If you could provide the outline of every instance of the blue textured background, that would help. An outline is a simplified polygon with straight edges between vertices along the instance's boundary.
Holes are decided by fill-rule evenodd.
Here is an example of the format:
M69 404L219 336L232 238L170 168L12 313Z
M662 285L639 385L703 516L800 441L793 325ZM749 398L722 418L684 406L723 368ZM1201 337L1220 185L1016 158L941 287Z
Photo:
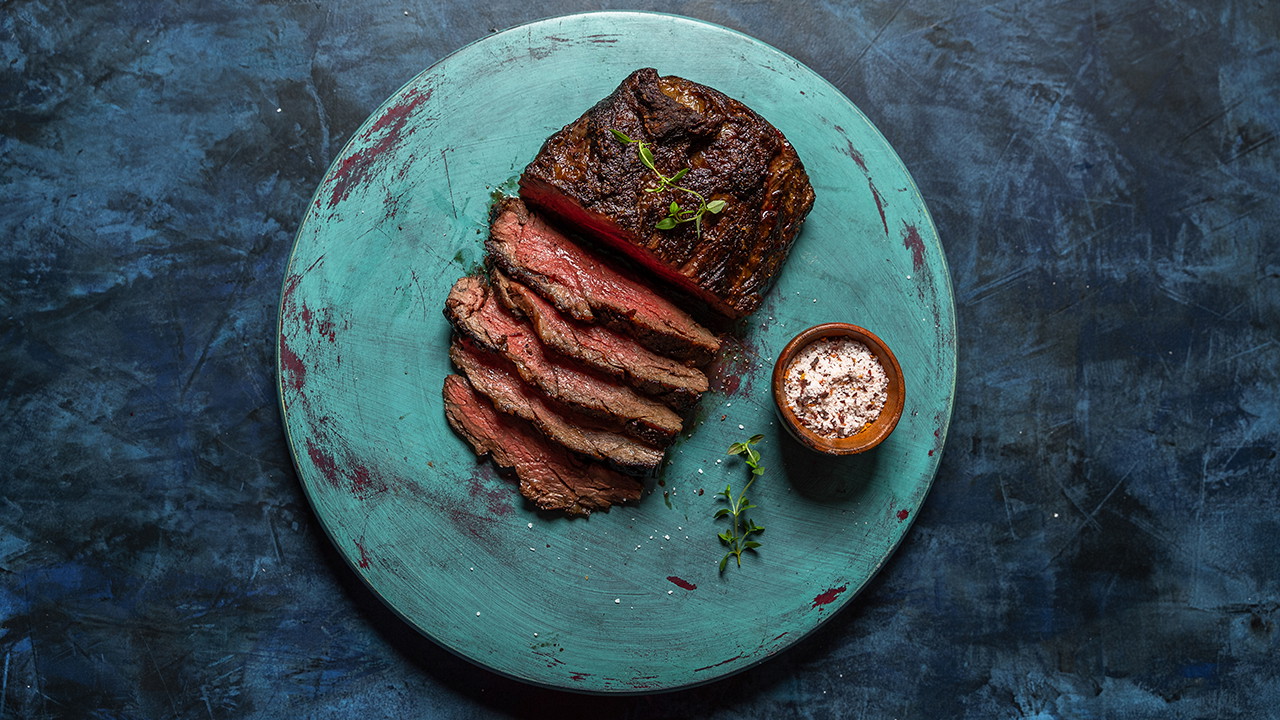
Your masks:
M917 3L553 3L98 4L11 0L0 12L0 717L482 717L556 711L562 716L667 717L1195 718L1272 716L1280 705L1280 461L1280 198L1280 11L1268 2ZM600 699L536 690L482 671L411 634L363 588L329 546L303 499L282 438L272 375L275 312L286 255L306 202L335 152L373 108L426 65L492 29L564 11L625 8L673 11L740 29L797 57L847 93L895 145L929 203L951 263L960 319L960 369L954 420L935 487L898 554L853 606L813 636L763 666L713 685L663 696Z

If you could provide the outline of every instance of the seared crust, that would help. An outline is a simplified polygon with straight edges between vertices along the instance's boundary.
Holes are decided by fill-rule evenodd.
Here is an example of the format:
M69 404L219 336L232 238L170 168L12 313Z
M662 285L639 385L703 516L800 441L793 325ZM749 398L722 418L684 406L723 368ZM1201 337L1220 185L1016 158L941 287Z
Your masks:
M581 117L549 138L521 178L522 197L627 254L677 286L696 295L726 317L738 318L754 311L777 276L814 201L814 192L795 149L776 128L738 101L706 86L675 76L662 77L648 67L634 72L610 95ZM673 200L685 206L697 200L677 190L645 192L658 184L655 175L637 160L637 146L620 143L610 130L650 144L658 169L669 176L686 167L691 169L678 184L700 192L708 201L725 200L725 209L719 215L705 214L700 237L693 222L668 230L655 229Z

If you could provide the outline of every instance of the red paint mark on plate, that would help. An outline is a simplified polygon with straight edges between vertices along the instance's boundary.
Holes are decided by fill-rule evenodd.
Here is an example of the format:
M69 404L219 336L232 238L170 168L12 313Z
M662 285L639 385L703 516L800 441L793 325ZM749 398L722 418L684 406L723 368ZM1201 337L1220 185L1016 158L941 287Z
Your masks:
M749 394L753 387L752 368L752 359L756 354L751 347L735 339L726 339L724 349L706 368L710 388L731 397L743 391Z
M327 450L325 434L321 432L316 438L308 437L305 441L308 455L314 466L333 489L346 488L357 499L364 500L388 490L388 485L382 476L367 466L353 459L348 452L339 452L343 456L340 460L336 455Z
M691 591L697 589L696 585L685 580L677 576L668 576L667 579L674 584L683 589Z
M925 261L924 259L925 249L923 241L915 225L904 223L903 246L912 252L913 270L919 273L924 267Z
M375 133L390 128L392 133L398 133L403 127L409 116L417 107L430 98L434 89L429 89L425 92L420 92L416 89L411 89L405 95L403 101L389 108L362 137L366 140Z
M556 665L565 665L564 661L559 659L552 650L548 646L547 648L535 649L534 654L539 656L548 661L546 667L553 667ZM577 673L586 678L590 674L583 673ZM558 650L563 650L563 648L558 648Z
M293 304L292 297L300 283L302 276L296 273L291 274L287 277L284 285L283 296L284 304L286 311L291 311Z
M860 152L855 149L851 141L846 138L847 147L845 153L854 160L864 173L868 171L864 158Z
M331 343L336 342L336 336L335 325L330 312L327 308L323 313L323 317L317 322L316 328L319 333L328 339Z
M875 186L872 180L868 176L868 184L879 213L886 236L889 235L884 207L884 202L883 198Z
M910 511L907 509L902 509L897 512L896 517L900 522L905 521L909 517Z
M360 568L368 568L370 565L370 559L361 541L354 541L360 556L357 563Z
M933 456L936 452L940 452L945 443L945 439L942 434L943 429L942 425L946 422L946 413L942 411L935 412L934 421L940 425L933 433L935 440L933 449L929 450L929 455Z
M333 176L333 188L327 207L332 208L347 198L353 188L363 183L370 175L380 156L398 146L402 138L404 128L411 113L431 96L431 91L421 92L414 89L407 92L400 102L387 109L383 114L360 139L368 140L377 133L382 133L377 140L343 158Z
M358 497L365 496L375 489L375 477L368 467L362 464L354 464L351 469L349 476L351 483L351 491ZM380 481L376 484L383 486L379 489L385 489L385 486Z
M494 518L510 515L514 510L512 503L516 496L503 487L488 487L484 481L496 479L496 473L489 464L484 464L477 467L467 480L467 489L470 496L474 499L480 500Z
M289 346L285 337L282 332L279 343L280 361L286 386L300 392L306 380L306 367L300 358Z
M839 586L841 587L828 589L814 598L812 607L817 608L821 606L829 604L835 601L837 597L847 589L847 586Z
M740 654L723 661L707 666L695 669L694 672L699 672L717 667L738 660L742 658L744 654Z
M308 455L313 464L325 479L335 488L341 487L341 479L335 458L316 445L311 438L307 438L306 443Z
M450 520L460 529L480 540L487 540L489 536L486 526L492 522L492 518L483 517L455 506L443 508Z
M592 675L589 673L575 672L569 675L571 680L577 681L581 681Z

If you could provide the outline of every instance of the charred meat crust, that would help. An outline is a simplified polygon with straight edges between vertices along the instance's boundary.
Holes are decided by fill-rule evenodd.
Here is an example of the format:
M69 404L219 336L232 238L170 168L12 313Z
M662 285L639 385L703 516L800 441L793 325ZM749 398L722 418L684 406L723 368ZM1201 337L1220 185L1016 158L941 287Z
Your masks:
M541 509L563 511L570 514L586 515L595 510L607 510L611 505L639 499L643 487L638 480L601 465L580 459L564 448L549 441L527 422L499 412L485 399L478 395L468 381L460 375L448 375L443 388L446 418L451 427L469 444L478 456L490 455L498 466L513 469L518 479L521 493Z
M711 88L674 76L660 77L652 67L635 71L609 96L547 140L520 180L523 198L624 253L678 287L695 294L725 316L737 319L754 311L777 276L814 201L814 191L796 151L778 130L743 104ZM621 143L610 133L613 128L636 140L649 143L659 170L669 176L684 168L690 168L679 184L701 193L708 200L726 200L724 212L705 215L700 237L692 222L665 231L654 228L674 199L684 205L693 197L679 191L645 192L657 184L654 175L638 161L635 146Z
M531 288L567 316L579 322L603 324L630 335L646 347L658 353L699 365L709 362L720 349L720 341L712 332L695 321L693 317L618 265L582 247L534 213L519 198L504 198L496 207L486 246L490 262L506 274Z

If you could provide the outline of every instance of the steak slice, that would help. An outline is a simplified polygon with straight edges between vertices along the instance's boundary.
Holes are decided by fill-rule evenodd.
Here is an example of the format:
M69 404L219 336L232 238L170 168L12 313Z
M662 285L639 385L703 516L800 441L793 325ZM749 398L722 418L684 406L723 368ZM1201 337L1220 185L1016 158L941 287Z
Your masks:
M495 269L491 273L491 286L495 294L508 309L523 316L546 347L563 356L575 359L590 367L619 379L646 394L659 399L677 411L684 412L696 404L709 385L707 376L699 370L658 354L640 345L633 339L600 325L582 325L566 319L552 305L530 289Z
M499 269L535 290L566 315L580 322L605 324L623 330L654 351L700 365L710 361L720 348L719 339L684 311L612 263L580 247L533 213L518 198L506 198L497 205L486 246L491 260Z
M514 469L522 495L544 510L561 510L571 514L586 515L595 510L608 510L611 505L639 499L642 489L641 483L633 478L601 465L580 459L562 447L549 441L529 424L517 418L498 412L489 402L478 395L468 381L460 375L448 375L443 390L446 418L450 425L472 448L478 456L490 454L494 462L501 467Z
M455 338L450 350L450 359L466 376L475 390L489 399L497 410L529 422L550 440L572 451L605 462L628 474L641 475L652 473L661 465L664 453L627 436L598 428L589 419L556 408L543 396L524 382L510 363L497 354L480 349L468 338Z
M784 263L816 196L800 159L782 133L742 103L706 86L675 76L660 77L653 68L632 72L613 93L548 139L520 179L520 194L528 201L635 259L668 281L702 299L725 316L737 319L756 310ZM723 212L703 215L700 232L692 221L663 231L654 227L667 216L672 201L689 208L698 207L695 196L669 188L661 192L647 192L659 185L657 176L638 159L638 146L618 141L611 129L645 143L655 158L655 167L667 177L689 168L677 184L700 193L708 202L724 200Z
M660 402L643 396L605 376L584 369L571 362L548 356L532 329L503 306L480 277L466 276L456 282L446 300L445 315L459 332L469 337L484 349L501 354L512 363L521 377L553 399L601 422L606 426L659 447L670 445L682 427L681 419L673 410Z

